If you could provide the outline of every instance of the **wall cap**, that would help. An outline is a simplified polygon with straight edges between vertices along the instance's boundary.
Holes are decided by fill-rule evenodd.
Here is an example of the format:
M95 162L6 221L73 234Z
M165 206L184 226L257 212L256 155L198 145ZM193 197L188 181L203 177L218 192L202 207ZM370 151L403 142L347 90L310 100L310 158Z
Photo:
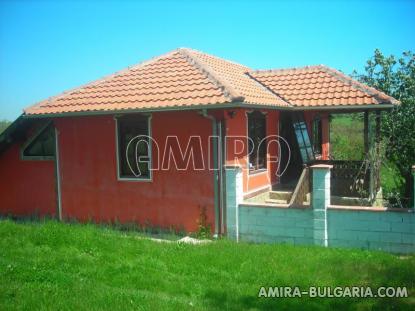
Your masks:
M333 165L327 164L318 164L310 166L311 169L329 169L333 168Z
M334 205L330 205L329 204L328 209L333 210L340 210L359 211L380 212L391 212L410 213L414 213L414 209L410 208L390 208L382 207L362 206L352 206Z
M268 203L248 202L244 201L238 205L242 208L258 207L259 208L267 208L286 209L293 209L308 210L310 209L310 205L296 205L284 204Z

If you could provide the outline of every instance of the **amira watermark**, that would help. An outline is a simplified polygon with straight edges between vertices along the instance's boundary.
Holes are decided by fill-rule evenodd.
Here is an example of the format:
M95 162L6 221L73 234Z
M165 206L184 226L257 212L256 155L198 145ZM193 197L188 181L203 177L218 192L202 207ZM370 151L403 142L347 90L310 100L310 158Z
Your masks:
M258 294L258 298L299 298L303 297L318 298L408 298L408 291L406 287L377 287L377 288L358 286L341 287L319 286L312 286L306 289L302 289L299 287L282 286L278 287L260 287Z
M212 154L215 147L222 146L228 146L224 149L219 149L217 157L220 153L226 159L221 163L228 161L239 165L243 168L250 168L250 158L257 159L262 156L265 149L265 160L268 165L275 165L275 175L280 178L287 170L291 157L291 149L289 143L285 138L278 135L270 135L263 138L262 140L255 142L249 137L243 136L227 136L223 138L216 136L210 136L205 140L200 136L189 136L187 141L180 140L178 136L168 135L165 138L162 144L151 137L146 135L138 135L129 140L127 144L123 155L126 159L127 165L132 174L136 177L142 176L141 168L143 163L147 165L151 171L160 170L169 170L173 168L180 171L187 171L218 170L219 161L214 162ZM227 158L226 151L232 147L232 159ZM284 157L285 163L282 163L282 156L284 152ZM225 140L224 144L221 139Z

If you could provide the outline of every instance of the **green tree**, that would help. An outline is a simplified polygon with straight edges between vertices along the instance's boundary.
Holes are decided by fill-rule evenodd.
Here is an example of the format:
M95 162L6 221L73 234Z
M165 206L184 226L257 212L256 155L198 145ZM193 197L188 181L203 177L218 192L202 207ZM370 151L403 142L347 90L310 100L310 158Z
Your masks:
M411 180L411 166L415 164L415 54L410 51L404 52L399 59L392 55L388 56L383 55L380 50L375 50L373 57L368 60L363 74L354 74L360 81L375 88L384 92L400 101L400 105L396 107L391 111L383 114L381 131L382 137L386 144L386 155L387 159L395 164L401 174L406 180L406 195L409 195Z
M12 123L6 120L0 120L0 134Z

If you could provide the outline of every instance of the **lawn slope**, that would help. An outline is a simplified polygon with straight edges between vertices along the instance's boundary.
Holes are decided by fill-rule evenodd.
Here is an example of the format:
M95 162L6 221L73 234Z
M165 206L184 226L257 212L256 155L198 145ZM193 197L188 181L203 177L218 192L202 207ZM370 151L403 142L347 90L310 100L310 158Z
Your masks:
M23 309L96 310L100 309L115 310L164 310L239 310L243 309L260 310L280 309L305 310L305 304L314 309L336 308L363 309L389 309L394 307L409 309L414 307L415 271L415 257L401 257L378 252L374 252L279 245L262 245L238 244L227 241L219 241L205 245L180 245L176 243L158 243L141 237L136 233L125 233L110 229L91 225L62 224L52 221L33 223L17 223L4 219L0 224L0 310ZM257 298L260 286L312 286L407 286L412 298L400 299L315 299L307 298L295 299Z

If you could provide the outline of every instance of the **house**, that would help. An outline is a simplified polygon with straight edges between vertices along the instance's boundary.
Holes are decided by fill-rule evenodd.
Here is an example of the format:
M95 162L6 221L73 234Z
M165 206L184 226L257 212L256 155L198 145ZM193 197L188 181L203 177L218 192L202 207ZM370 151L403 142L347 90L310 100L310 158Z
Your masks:
M36 215L83 221L110 222L131 222L196 231L201 211L205 211L209 223L216 234L224 233L226 226L224 172L226 166L237 163L243 167L243 193L245 199L273 189L293 189L298 183L304 168L312 163L330 160L329 119L332 113L365 112L365 120L397 104L396 100L381 92L360 83L338 71L322 65L299 68L271 70L253 70L245 66L187 48L180 48L173 51L59 95L47 99L25 109L23 113L0 137L0 213L21 216ZM366 146L370 141L365 134Z

